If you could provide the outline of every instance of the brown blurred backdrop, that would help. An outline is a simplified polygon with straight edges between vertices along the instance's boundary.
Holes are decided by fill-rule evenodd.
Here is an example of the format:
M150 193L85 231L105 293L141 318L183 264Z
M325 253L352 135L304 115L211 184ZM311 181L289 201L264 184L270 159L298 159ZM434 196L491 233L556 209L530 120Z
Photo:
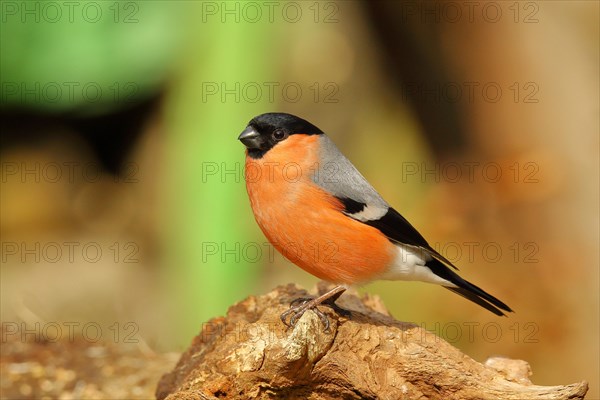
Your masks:
M253 9L241 2L122 2L115 10L101 4L101 19L75 11L73 23L64 9L58 22L53 10L39 4L38 15L24 13L19 2L3 3L2 52L1 234L2 238L1 320L21 335L24 327L42 332L51 323L98 324L106 338L133 332L143 345L156 351L182 350L207 319L224 313L231 303L292 281L309 288L317 281L272 252L254 222L246 198L241 169L244 149L235 139L251 116L268 111L286 111L303 117L325 130L370 182L444 254L459 266L463 275L509 304L517 313L501 320L445 290L419 283L377 282L360 289L380 295L396 318L420 324L444 337L479 362L495 354L529 361L535 384L551 385L589 380L589 398L599 398L599 84L599 6L597 2L363 2L280 3L272 9L259 1ZM255 258L247 249L262 249Z

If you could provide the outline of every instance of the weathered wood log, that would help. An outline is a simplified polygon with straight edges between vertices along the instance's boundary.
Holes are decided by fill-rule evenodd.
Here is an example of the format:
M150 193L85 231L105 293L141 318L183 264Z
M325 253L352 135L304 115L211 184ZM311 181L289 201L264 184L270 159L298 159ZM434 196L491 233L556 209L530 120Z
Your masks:
M339 316L326 307L322 308L331 320L331 332L324 332L323 325L314 312L307 312L292 329L286 330L278 317L294 298L307 296L307 292L291 284L258 297L252 296L230 308L226 317L215 318L204 325L202 331L193 341L191 346L182 356L174 370L162 377L156 392L157 399L261 399L274 398L297 399L480 399L539 399L583 399L587 389L586 381L564 386L536 386L529 381L530 367L525 361L493 358L482 364L473 360L434 334L415 325L394 320L376 297L366 296L362 298L346 293L336 303L352 312L349 318ZM319 292L324 292L326 285L319 285Z

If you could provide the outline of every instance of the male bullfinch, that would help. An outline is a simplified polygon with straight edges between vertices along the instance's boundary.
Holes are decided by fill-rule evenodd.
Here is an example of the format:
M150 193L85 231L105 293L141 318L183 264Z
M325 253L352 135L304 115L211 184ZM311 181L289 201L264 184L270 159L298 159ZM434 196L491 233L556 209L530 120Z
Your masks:
M415 280L438 284L474 302L499 316L512 311L506 304L461 277L450 268L457 269L450 261L433 249L418 231L400 214L387 203L338 149L325 133L304 119L285 113L266 113L253 118L238 138L246 147L245 176L247 191L255 218L262 231L275 248L291 261L316 277L340 285L313 300L301 299L280 317L285 325L292 326L306 310L314 309L328 329L329 322L316 307L322 303L335 306L334 302L350 285L361 284L377 279L394 280Z

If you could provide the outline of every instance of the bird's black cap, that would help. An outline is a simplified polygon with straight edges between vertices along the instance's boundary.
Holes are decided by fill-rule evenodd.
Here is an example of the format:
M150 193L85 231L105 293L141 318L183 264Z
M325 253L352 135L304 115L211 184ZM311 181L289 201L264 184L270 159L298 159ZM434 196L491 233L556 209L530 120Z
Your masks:
M238 138L248 149L248 155L253 158L260 158L278 143L286 139L290 136L297 134L313 135L324 134L321 130L309 122L292 114L282 113L266 113L253 118L245 129Z

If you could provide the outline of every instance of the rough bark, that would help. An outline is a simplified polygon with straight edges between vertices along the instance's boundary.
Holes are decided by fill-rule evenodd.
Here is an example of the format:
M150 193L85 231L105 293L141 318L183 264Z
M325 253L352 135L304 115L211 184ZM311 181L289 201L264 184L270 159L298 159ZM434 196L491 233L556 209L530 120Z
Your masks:
M344 294L336 303L352 312L349 318L339 316L327 307L322 308L331 320L331 332L325 332L319 318L312 312L307 312L292 329L286 330L278 318L292 299L308 295L305 291L293 285L288 285L261 296L248 298L230 308L226 317L215 318L204 325L202 331L193 341L191 346L182 356L174 370L161 378L156 394L158 399L260 399L275 398L298 399L495 399L545 399L583 399L587 389L586 381L564 386L535 386L528 380L531 371L526 361L490 358L483 364L475 361L437 336L415 325L397 321L391 317L377 298L366 296L361 299L352 294ZM318 290L322 292L326 289L322 284Z

